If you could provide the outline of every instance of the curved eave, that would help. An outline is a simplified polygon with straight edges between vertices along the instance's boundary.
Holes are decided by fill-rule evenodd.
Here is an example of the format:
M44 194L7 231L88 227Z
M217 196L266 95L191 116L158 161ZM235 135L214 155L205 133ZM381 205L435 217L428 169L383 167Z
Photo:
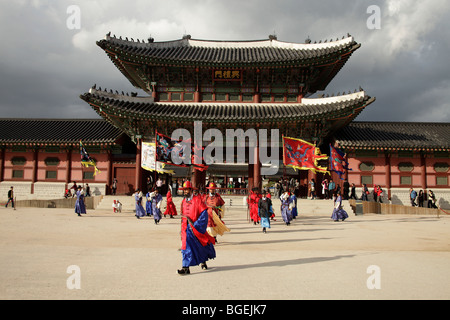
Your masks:
M144 46L140 48L128 43L122 43L120 44L106 40L97 41L97 45L110 55L116 67L121 68L120 63L114 62L114 59L131 63L164 66L209 67L218 68L237 67L246 68L269 67L302 67L317 66L336 63L359 48L360 44L353 42L344 46L313 50L303 50L272 48L243 48L235 49L224 48L220 49L202 48L193 48L177 47L165 49L158 49L150 50Z
M241 123L277 124L321 120L337 121L341 119L345 122L350 121L375 99L364 95L356 99L335 103L326 101L321 104L270 104L260 103L256 104L248 103L176 103L132 102L125 98L121 100L94 94L86 93L80 97L91 105L102 117L119 119L124 118L151 121L174 121L182 123L197 121L214 124Z

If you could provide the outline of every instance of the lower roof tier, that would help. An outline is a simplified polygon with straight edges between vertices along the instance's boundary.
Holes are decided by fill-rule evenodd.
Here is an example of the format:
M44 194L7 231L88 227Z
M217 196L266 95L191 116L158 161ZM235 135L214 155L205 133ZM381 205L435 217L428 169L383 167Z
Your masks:
M362 122L354 121L335 132L333 136L338 143L340 147L348 151L353 150L377 150L396 151L400 150L421 151L443 151L450 152L450 123L400 122ZM77 146L81 139L85 145L107 145L116 144L124 133L109 122L102 119L82 119L78 120L68 119L17 119L0 119L0 146L28 145L33 146L45 146L52 145L56 146L73 145Z
M411 122L352 122L340 130L335 134L335 138L341 148L348 150L405 150L428 151L450 151L450 123L433 123Z
M301 103L254 103L232 102L156 102L150 97L133 97L105 92L92 87L88 92L79 97L88 103L103 117L113 116L126 117L131 117L142 120L153 119L186 122L201 121L212 124L237 123L256 123L260 124L307 121L316 120L336 120L345 118L346 122L353 120L365 107L372 103L376 99L367 95L362 91L346 95L328 98L308 99L304 98Z

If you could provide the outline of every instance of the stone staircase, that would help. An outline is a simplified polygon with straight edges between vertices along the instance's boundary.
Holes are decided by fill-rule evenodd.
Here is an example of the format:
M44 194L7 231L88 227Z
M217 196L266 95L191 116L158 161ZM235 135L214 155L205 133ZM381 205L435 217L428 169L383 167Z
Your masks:
M297 204L300 214L329 215L331 216L333 209L333 200L320 200L298 199ZM112 208L113 200L119 200L122 204L122 212L134 212L135 208L134 196L112 195L106 195L102 199L96 208L96 210L109 210L112 212ZM231 208L241 209L245 209L246 207L245 197L237 196L230 196L224 195L222 197L228 210ZM343 200L344 209L349 214L353 214L353 211L348 200ZM273 205L276 213L280 212L281 201L278 199L273 199ZM183 197L179 196L172 198L177 209L179 210ZM166 197L163 196L162 211L166 206ZM146 200L144 197L142 205L145 207Z

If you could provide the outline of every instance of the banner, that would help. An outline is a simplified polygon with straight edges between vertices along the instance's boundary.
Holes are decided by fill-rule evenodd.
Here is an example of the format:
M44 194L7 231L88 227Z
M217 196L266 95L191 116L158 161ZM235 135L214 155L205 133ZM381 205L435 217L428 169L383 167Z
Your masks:
M86 167L93 166L94 166L94 177L97 173L102 172L96 167L96 163L95 162L89 155L86 151L83 145L82 146L82 142L80 139L80 146L81 162L82 166Z
M172 174L175 172L172 170L168 170L164 169L165 164L160 162L156 161L156 147L155 143L143 142L142 141L141 152L141 167L146 170L151 171L156 171L159 173L168 173Z
M283 137L283 164L286 166L290 166L295 169L306 170L310 170L314 172L329 173L326 167L321 167L317 164L319 160L324 160L329 159L327 155L320 154L320 149L314 145L305 141L304 140L286 137Z
M345 153L344 153L339 149L332 147L330 143L330 170L336 172L339 176L340 179L343 180L342 176L345 172L345 170L353 170L348 168L349 163L345 160Z
M198 170L202 171L207 170L208 166L204 163L204 159L194 159L196 152L194 151L200 151L203 156L203 146L200 150L196 149L201 147L195 146L191 139L187 140L172 140L171 138L160 133L156 132L156 160L163 163L168 164L184 167L188 167L192 165Z

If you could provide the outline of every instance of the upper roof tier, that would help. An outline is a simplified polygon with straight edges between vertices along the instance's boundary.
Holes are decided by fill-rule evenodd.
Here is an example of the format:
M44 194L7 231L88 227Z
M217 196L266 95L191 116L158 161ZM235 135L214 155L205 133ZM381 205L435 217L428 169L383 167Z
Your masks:
M312 66L338 62L342 60L347 60L350 54L361 46L350 36L344 37L340 40L320 43L312 43L308 39L307 43L296 43L279 41L273 36L266 40L242 41L217 41L192 39L188 35L179 40L159 42L154 42L151 38L146 42L137 40L117 38L108 34L104 39L97 42L100 47L108 53L120 56L128 61L159 65L173 65L223 67L263 67Z

